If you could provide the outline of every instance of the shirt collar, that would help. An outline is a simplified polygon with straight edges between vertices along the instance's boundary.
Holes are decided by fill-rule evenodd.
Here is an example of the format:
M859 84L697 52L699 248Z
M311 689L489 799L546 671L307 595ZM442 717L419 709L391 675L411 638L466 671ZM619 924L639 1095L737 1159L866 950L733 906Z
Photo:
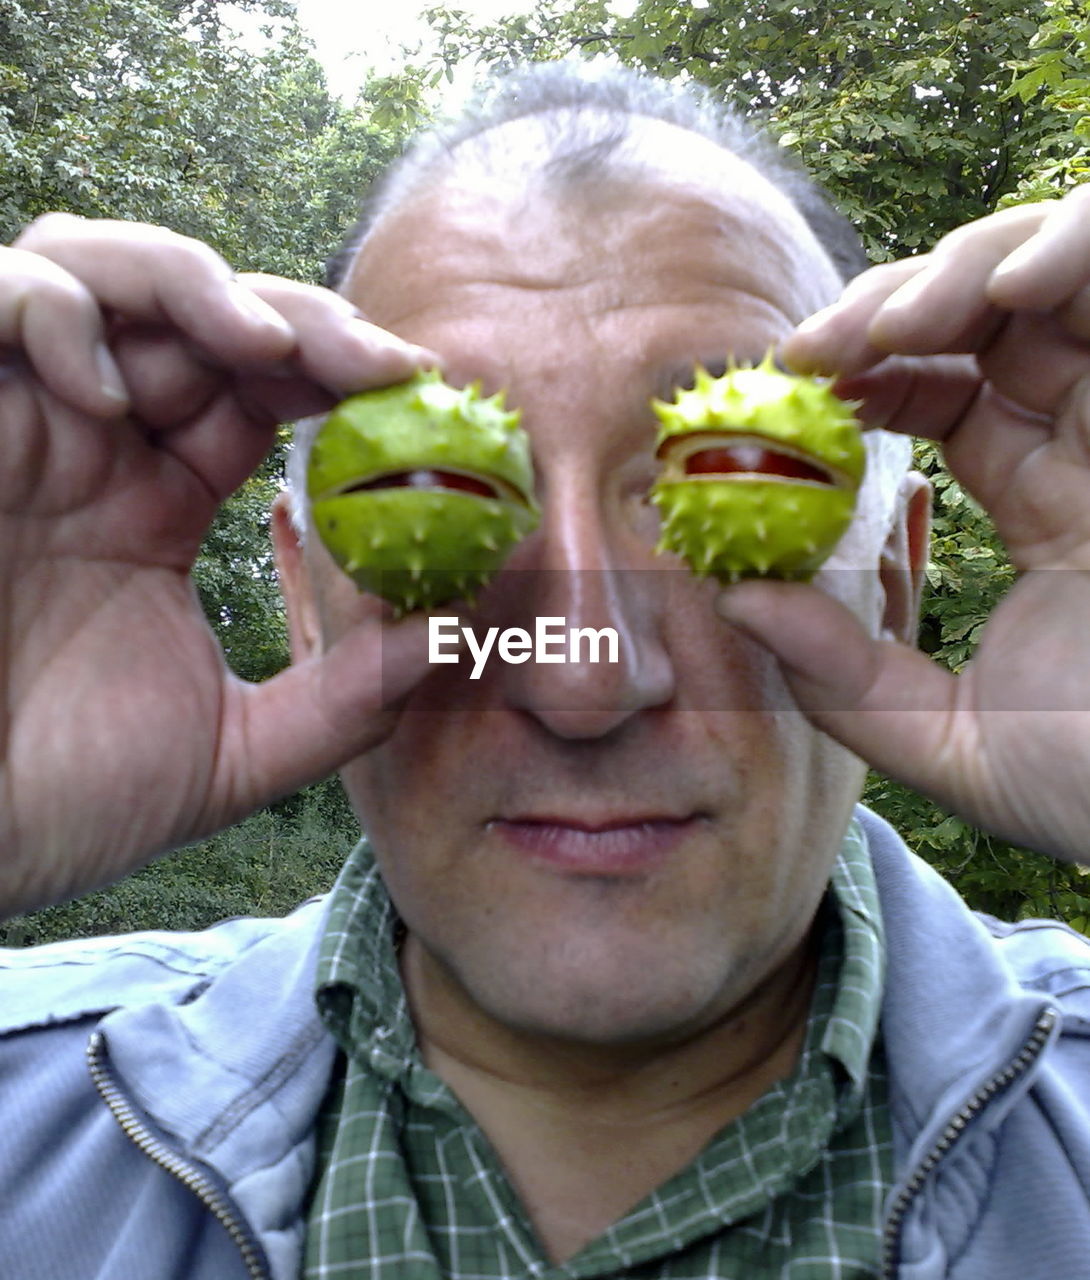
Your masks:
M330 911L318 955L316 1000L321 1017L344 1050L390 1079L409 1069L415 1056L416 1039L399 970L398 949L403 927L383 883L367 840L361 840L351 853L331 892Z
M869 1074L871 1058L879 1026L885 983L886 961L885 933L875 876L864 830L857 819L853 819L842 843L832 873L827 901L833 906L841 935L841 957L835 995L821 1042L822 1050L845 1070L850 1084L847 1098L842 1101L850 1114L857 1112ZM829 939L822 942L823 953L829 952Z

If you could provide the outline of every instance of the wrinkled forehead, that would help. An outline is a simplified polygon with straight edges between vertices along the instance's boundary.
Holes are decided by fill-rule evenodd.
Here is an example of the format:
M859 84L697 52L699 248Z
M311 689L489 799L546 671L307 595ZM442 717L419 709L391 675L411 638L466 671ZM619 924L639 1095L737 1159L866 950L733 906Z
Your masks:
M705 252L713 272L737 274L736 285L756 293L791 297L795 321L834 300L843 285L838 271L806 221L787 196L750 163L690 129L648 117L631 117L623 126L602 113L580 112L580 126L573 128L570 111L557 110L500 124L455 146L384 212L363 246L348 277L347 290L366 310L374 287L385 276L392 252L403 253L407 241L417 243L422 276L448 256L458 255L455 275L532 272L534 265L560 267L558 237L577 244L581 236L595 236L603 251L624 249L623 236L635 231L645 249L657 234L660 243L686 241Z

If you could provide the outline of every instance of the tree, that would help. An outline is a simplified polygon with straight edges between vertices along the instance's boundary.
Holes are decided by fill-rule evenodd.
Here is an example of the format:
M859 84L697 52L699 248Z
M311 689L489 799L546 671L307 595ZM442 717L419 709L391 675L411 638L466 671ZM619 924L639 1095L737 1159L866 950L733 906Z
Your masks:
M763 123L829 187L839 207L855 221L875 262L924 248L958 224L988 212L1032 169L1039 154L1070 129L1060 104L1049 100L1044 82L1025 81L1025 94L1011 93L1012 69L1050 18L1059 24L1048 47L1056 53L1055 75L1075 69L1078 52L1053 10L1074 10L1078 0L991 0L969 9L954 0L874 0L866 5L815 0L711 0L702 7L677 0L644 0L631 16L616 17L603 0L542 0L532 12L476 31L465 13L444 7L428 10L445 60L473 57L484 64L556 58L574 51L605 54L664 75L689 77L710 87L716 96Z
M207 241L239 270L259 270L319 283L370 177L390 159L421 106L419 80L409 75L379 81L350 108L334 99L286 0L245 0L240 7L267 19L267 47L250 52L223 23L223 6L204 0L51 0L48 4L9 2L0 13L0 236L9 241L30 219L47 210L156 222ZM281 607L268 549L267 512L282 471L283 446L224 507L203 548L194 573L202 602L234 668L247 679L265 678L285 663L287 655Z
M1007 93L1026 105L1038 99L1052 112L1058 126L1042 140L1042 146L1007 203L1046 198L1075 183L1090 180L1090 77L1086 74L1090 61L1090 9L1080 0L1045 0L1045 19L1030 43L1031 54L1010 64L1016 76Z
M49 5L9 3L0 14L0 233L6 241L30 218L48 209L157 222L208 241L239 269L280 272L317 281L361 188L398 145L398 132L373 123L368 100L348 109L332 97L286 0L246 0L242 7L269 18L267 49L250 53L223 24L222 7L201 0L50 0ZM387 81L383 93L393 95L398 83Z

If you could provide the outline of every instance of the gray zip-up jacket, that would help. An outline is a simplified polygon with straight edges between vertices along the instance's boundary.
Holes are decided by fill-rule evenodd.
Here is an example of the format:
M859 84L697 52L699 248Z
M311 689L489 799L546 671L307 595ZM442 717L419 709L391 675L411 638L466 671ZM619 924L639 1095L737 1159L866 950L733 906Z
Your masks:
M315 899L284 920L234 920L197 934L154 933L0 953L0 1280L295 1280L300 1271L307 1193L314 1166L314 1127L334 1058L334 1044L316 1016L312 986L325 903ZM1090 1276L1090 942L1062 925L1037 921L1010 926L977 916L878 819L860 809L875 865L890 955L883 1018L898 1176L886 1210L884 1275L902 1280L1075 1280Z

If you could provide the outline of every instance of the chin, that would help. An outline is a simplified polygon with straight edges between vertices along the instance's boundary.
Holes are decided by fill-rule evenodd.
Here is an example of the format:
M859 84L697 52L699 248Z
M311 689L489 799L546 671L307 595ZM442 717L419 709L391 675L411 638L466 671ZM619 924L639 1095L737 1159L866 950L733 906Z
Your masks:
M582 945L570 938L561 943L540 943L534 960L528 947L519 956L465 957L453 968L454 977L476 1007L498 1023L521 1034L599 1047L674 1042L698 1031L725 1015L760 975L751 965L735 963L732 957L708 945L654 947L645 936L614 946L597 939Z

